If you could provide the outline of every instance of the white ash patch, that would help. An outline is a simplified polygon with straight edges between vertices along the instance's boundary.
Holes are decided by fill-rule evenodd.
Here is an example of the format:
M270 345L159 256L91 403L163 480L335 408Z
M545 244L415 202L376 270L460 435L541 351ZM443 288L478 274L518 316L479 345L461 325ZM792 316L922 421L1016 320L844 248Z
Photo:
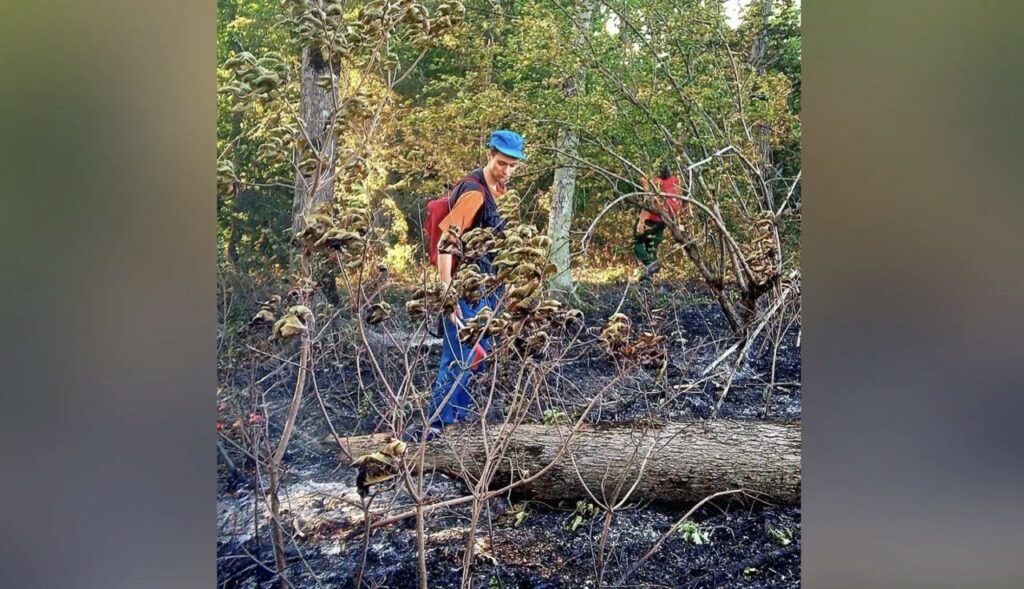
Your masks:
M305 531L324 523L333 523L345 527L352 527L362 521L362 510L360 498L354 486L343 482L323 482L301 481L284 487L280 492L281 512L282 518L300 535L305 535ZM234 497L222 497L218 504L218 542L236 541L243 543L253 538L253 497L251 493L240 493ZM261 498L257 503L256 507L261 528L269 524L269 499Z

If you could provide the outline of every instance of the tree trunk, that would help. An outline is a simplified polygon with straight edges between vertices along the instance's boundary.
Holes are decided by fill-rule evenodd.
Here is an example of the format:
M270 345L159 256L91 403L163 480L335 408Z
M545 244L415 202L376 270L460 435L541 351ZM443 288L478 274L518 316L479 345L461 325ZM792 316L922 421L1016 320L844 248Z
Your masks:
M767 48L768 32L768 25L770 17L772 13L772 0L761 0L759 9L760 24L760 29L751 47L750 56L750 63L759 73L763 73L764 69L762 61Z
M581 480L595 497L601 500L605 492L610 493L624 476L623 489L629 489L635 481L649 448L654 447L630 501L646 500L696 502L716 492L741 488L765 494L770 500L790 504L799 503L801 484L801 425L717 420L648 426L633 424L607 424L585 425L575 434L569 449L543 477L517 489L539 499L549 500L588 497ZM530 424L519 426L513 434L507 451L501 459L491 487L502 486L529 476L554 460L571 427ZM424 467L455 476L479 476L484 457L481 433L478 428L447 428L442 436L427 446ZM388 436L376 434L349 438L346 445L353 456L380 450ZM492 425L489 429L492 442L501 426ZM417 448L411 445L406 457L413 460Z
M557 156L560 166L555 171L551 194L551 202L547 234L551 241L549 258L556 268L556 272L549 282L549 287L570 296L573 288L570 263L570 245L569 234L574 206L576 169L573 164L577 154L578 134L575 130L564 128L559 130L557 148L564 153Z
M559 131L558 142L558 149L568 154L559 156L560 167L556 169L551 194L551 206L547 234L551 240L550 253L550 261L556 266L556 274L550 279L549 286L554 289L571 295L573 285L570 269L570 250L569 231L571 224L574 205L576 169L572 163L577 152L578 136L576 131L564 128Z
M232 212L228 224L230 228L227 247L227 258L234 265L237 261L237 255L238 245L241 239L242 224L238 217L243 212L242 201L242 188L237 179L232 183L231 194L231 206ZM232 113L232 128L230 141L235 141L240 134L241 122L241 113ZM236 176L242 163L238 153L237 145L232 156Z
M759 75L764 73L765 68L763 59L767 48L769 27L769 22L772 12L772 0L761 0L760 11L760 30L751 48L750 59L751 64ZM767 180L772 172L772 155L770 143L771 129L764 121L757 121L753 127L754 136L758 149L759 159L758 164L763 177ZM770 192L765 197L765 207L774 211L774 201Z
M243 210L241 193L242 189L237 177L242 164L239 146L235 144L232 150L232 161L236 175L236 181L232 183L231 196L231 203L232 213L228 222L230 228L227 247L227 258L234 265L237 261L237 251L243 229L239 216ZM228 139L229 145L237 142L241 134L242 112L231 112L231 130ZM237 14L237 2L226 2L225 7L226 14L225 22L233 22ZM232 35L229 42L230 49L238 54L243 48L236 36ZM232 99L232 107L237 106L240 99L236 96Z
M329 67L318 49L304 46L301 55L300 106L300 127L307 134L299 140L307 148L296 152L295 161L296 169L295 194L293 208L293 229L297 232L304 228L304 217L322 203L332 202L333 194L336 141L331 123L333 110L332 87L323 88L316 83L321 76L329 74ZM305 175L299 171L299 163L311 152L318 156L322 163Z
M551 239L550 260L557 269L549 284L551 288L571 295L573 286L570 270L570 251L569 232L573 214L575 194L576 158L578 154L579 134L574 128L567 127L559 130L557 147L560 152L558 156L559 167L555 171L551 195L551 204L547 235ZM573 47L578 48L585 40L585 36L591 27L592 10L589 3L583 6L579 15ZM568 104L582 88L585 80L585 72L582 68L563 83L563 93Z

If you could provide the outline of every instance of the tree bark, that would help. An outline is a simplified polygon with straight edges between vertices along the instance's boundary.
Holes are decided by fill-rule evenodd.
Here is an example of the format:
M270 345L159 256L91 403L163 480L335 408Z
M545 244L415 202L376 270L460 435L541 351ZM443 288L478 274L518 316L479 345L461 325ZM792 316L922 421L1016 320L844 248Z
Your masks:
M768 42L769 22L772 12L772 0L761 0L760 9L760 30L752 45L750 56L750 62L760 76L765 72L764 57ZM763 177L767 179L772 171L772 155L770 142L771 128L763 121L757 121L753 127L754 136L758 147L759 159L758 163ZM775 204L770 192L765 197L765 207L774 211Z
M551 239L550 260L556 267L556 274L551 279L549 284L551 288L571 295L573 286L570 270L570 251L569 232L573 214L575 194L576 158L578 153L579 133L569 126L558 131L559 166L555 171L551 194L551 204L547 235ZM578 48L585 40L585 35L591 29L592 11L590 4L586 2L579 13L573 47ZM582 68L572 76L566 79L563 85L563 93L568 104L581 91L585 80L585 72Z
M649 500L695 502L717 492L741 488L761 493L776 503L799 504L801 483L801 425L717 420L646 426L635 424L596 424L583 426L575 433L568 452L541 478L516 490L544 500L588 497L587 488L598 500L615 500L607 496L624 476L623 490L627 490L640 478L629 501ZM501 459L491 487L499 487L529 476L554 460L571 427L531 424L519 426L512 434L507 452ZM480 430L476 427L447 428L441 437L427 445L424 467L455 476L478 477L485 460ZM347 438L347 449L354 456L380 450L388 436L384 434ZM489 426L491 441L499 435L500 425ZM418 454L412 444L406 456L411 460ZM652 444L654 448L645 465L641 466Z
M763 73L764 69L762 61L767 48L768 34L768 25L772 12L772 0L761 0L759 8L760 25L760 29L752 45L749 58L751 63L759 73Z
M316 83L321 75L329 75L329 66L324 60L319 49L306 46L301 49L300 118L299 123L305 134L300 140L308 149L296 151L296 169L295 192L293 207L293 228L297 233L305 227L304 217L322 203L330 203L333 197L334 171L336 156L336 140L331 123L333 110L332 87L323 88ZM310 150L319 155L322 163L313 174L306 176L299 172L299 165L304 153Z
M243 228L238 218L243 210L241 193L242 189L240 184L237 180L237 176L242 164L238 145L234 145L231 158L236 174L236 181L232 183L231 196L231 203L232 213L228 222L230 228L227 247L227 258L233 264L237 262L237 250ZM237 141L241 134L242 112L231 112L231 130L228 139L228 144L233 144ZM232 23L237 15L237 2L225 2L225 22ZM236 36L232 35L229 42L230 49L238 54L243 48ZM232 108L240 102L236 95L232 101Z
M573 285L570 269L570 248L569 233L574 205L576 168L571 164L576 154L579 139L576 131L564 128L559 130L558 149L566 155L559 156L561 166L555 170L551 196L551 207L547 233L551 241L549 260L556 266L556 272L549 282L551 288L571 295Z

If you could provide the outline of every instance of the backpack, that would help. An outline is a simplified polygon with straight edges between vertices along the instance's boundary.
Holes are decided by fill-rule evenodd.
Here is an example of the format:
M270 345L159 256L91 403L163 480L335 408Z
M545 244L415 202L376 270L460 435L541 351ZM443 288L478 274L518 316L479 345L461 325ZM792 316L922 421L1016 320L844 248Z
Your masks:
M468 188L478 188L484 194L488 193L487 189L470 173L451 188L447 194L427 202L426 207L426 214L423 227L427 242L427 251L431 265L437 267L438 243L446 228L440 227L441 222L447 217L458 198Z

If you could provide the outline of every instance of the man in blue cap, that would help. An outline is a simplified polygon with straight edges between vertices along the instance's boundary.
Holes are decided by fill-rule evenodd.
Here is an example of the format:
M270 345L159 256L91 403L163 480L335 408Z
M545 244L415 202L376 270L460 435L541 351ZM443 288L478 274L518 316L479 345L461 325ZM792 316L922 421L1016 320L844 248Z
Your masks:
M408 438L429 440L438 434L443 427L466 419L472 402L467 385L472 372L483 370L482 354L490 350L490 338L481 338L477 345L460 343L457 334L459 327L485 308L495 310L498 294L493 293L472 305L460 298L452 313L443 319L443 331L440 367L432 388L432 400L427 411L427 418L432 420L425 437L421 431L411 430ZM517 133L507 130L496 130L491 135L487 144L487 164L474 170L451 190L448 202L450 213L438 224L443 231L455 224L462 234L471 229L481 227L500 231L505 225L498 211L496 201L505 191L505 185L522 161L526 160L523 138ZM437 265L443 289L449 288L453 277L453 255L437 252ZM493 255L487 255L475 262L481 273L492 274Z

